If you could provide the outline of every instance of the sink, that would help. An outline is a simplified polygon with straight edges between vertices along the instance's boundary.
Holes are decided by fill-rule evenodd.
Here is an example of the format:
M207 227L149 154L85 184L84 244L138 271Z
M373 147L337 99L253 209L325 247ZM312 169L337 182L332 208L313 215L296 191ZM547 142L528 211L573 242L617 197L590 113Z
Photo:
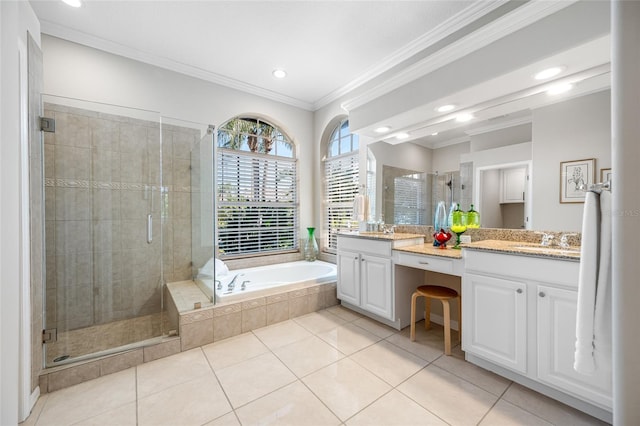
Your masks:
M564 248L560 247L538 246L514 246L513 248L520 250L535 252L544 253L571 254L580 254L580 249L575 247Z

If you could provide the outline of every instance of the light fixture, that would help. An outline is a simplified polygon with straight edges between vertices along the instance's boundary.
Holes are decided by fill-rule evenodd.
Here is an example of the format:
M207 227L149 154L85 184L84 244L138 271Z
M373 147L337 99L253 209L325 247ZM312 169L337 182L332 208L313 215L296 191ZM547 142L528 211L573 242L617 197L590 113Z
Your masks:
M551 78L559 74L563 71L563 67L552 67L541 71L534 75L534 79L539 80L543 80Z
M81 7L82 5L81 0L62 0L64 3L72 7L77 8Z
M436 136L440 133L438 132L434 132L430 135L432 136Z
M272 73L274 77L278 79L282 79L286 77L287 75L286 71L282 69L278 68L276 69L274 69Z
M452 104L448 104L436 108L436 111L439 112L447 112L453 110L456 106Z
M468 113L462 113L456 116L456 121L459 122L466 122L471 120L475 117L472 114Z
M382 126L375 129L374 128L374 132L379 133L386 133L390 131L391 129L391 127L387 126Z
M404 133L397 133L395 136L396 139L401 140L407 139L410 136L408 135L410 134L402 132Z
M573 85L569 83L561 83L552 86L547 90L547 94L550 95L558 95L567 92L573 88Z

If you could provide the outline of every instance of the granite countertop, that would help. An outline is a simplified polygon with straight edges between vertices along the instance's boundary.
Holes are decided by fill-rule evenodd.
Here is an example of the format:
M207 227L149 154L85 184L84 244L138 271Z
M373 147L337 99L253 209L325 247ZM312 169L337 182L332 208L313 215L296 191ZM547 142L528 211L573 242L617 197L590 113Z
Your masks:
M412 253L416 254L436 256L458 259L462 259L462 250L452 249L453 244L448 245L445 249L441 249L438 247L434 247L432 243L426 243L418 245L394 248L395 251L400 251Z
M339 235L343 236L373 239L380 240L390 240L392 241L419 238L423 238L426 237L422 234L404 233L395 232L395 233L370 232L363 232L353 231L351 232L340 232Z
M462 245L463 249L497 252L511 254L531 256L567 260L580 261L580 246L571 246L567 249L563 249L557 246L544 247L539 244L535 244L531 243L514 241L494 240L484 240Z

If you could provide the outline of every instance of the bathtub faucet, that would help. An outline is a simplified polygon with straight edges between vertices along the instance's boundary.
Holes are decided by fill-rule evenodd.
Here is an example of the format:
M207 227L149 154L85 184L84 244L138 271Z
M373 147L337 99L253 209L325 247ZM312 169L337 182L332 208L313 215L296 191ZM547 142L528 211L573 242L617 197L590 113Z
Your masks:
M241 286L241 290L244 291L246 288L246 284L251 282L249 281L251 280L246 280L242 282Z
M231 291L234 289L235 285L235 283L238 277L244 274L238 273L240 274L236 274L230 282L229 282L227 290L230 291Z

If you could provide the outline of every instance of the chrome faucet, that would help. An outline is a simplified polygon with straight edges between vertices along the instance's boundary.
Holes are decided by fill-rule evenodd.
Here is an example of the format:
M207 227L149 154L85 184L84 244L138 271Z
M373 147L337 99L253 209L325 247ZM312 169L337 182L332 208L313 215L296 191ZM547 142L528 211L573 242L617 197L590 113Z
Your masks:
M551 246L551 242L554 238L554 236L555 235L542 232L535 232L542 235L541 246L546 246L544 247Z
M568 237L574 236L578 234L572 233L569 234L564 234L561 236L559 245L561 248L565 248L565 249L570 247L570 245L568 241Z
M246 288L246 284L250 282L250 280L246 280L242 282L241 287L241 291L244 291Z
M227 289L228 291L232 291L234 289L236 280L240 276L244 274L238 272L228 284Z

